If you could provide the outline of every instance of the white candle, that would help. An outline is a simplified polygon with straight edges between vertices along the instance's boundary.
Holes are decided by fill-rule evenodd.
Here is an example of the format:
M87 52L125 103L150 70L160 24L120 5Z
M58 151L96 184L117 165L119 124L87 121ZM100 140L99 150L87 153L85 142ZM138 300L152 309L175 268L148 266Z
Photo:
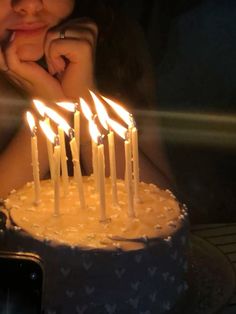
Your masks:
M46 139L48 156L50 172L51 179L53 180L54 168L53 170L54 165L53 150L53 146L51 141L47 137ZM42 117L44 117L44 120L45 122L48 126L50 129L50 121L48 117L46 117L46 112L45 114L46 107L42 101L35 99L33 99L33 102L37 110Z
M117 194L116 170L115 149L114 138L114 134L109 128L108 124L110 119L106 109L102 102L101 101L96 94L91 91L90 92L90 93L93 99L95 105L99 120L103 127L108 131L109 131L108 136L108 141L109 157L110 173L112 188L112 200L113 206L117 206L118 205Z
M105 190L105 171L104 152L104 146L105 145L102 144L98 145L98 183L99 195L100 213L100 221L105 221L106 219L106 209Z
M78 154L78 158L80 161L80 112L77 110L75 110L74 115L74 129L75 139L77 146Z
M113 206L117 206L118 205L117 188L117 183L116 166L116 162L115 149L114 136L114 132L112 131L111 130L108 134L109 155L110 172L112 188L112 196Z
M105 169L104 150L104 146L102 143L102 138L101 134L93 120L89 120L89 126L90 134L94 143L96 144L97 148L97 183L99 200L100 216L100 221L105 221L106 219L106 209L105 188ZM94 149L95 151L95 147L94 145Z
M125 140L124 144L125 146L125 176L127 193L128 211L128 215L131 217L135 217L134 206L133 199L132 180L132 173L131 154L131 147L130 142L129 140Z
M76 141L74 136L70 141L70 145L73 159L74 169L74 174L78 189L80 202L80 206L81 208L85 208L86 207L84 194L82 177L80 163L78 157L78 153Z
M40 180L39 169L38 154L38 150L37 139L35 121L33 115L29 112L28 111L26 115L31 131L31 154L33 171L34 187L34 204L37 205L39 204L40 200Z
M56 135L48 124L44 121L40 121L39 123L48 140L52 143L54 143L53 162L53 171L54 169L53 175L54 195L54 215L57 216L60 214L60 171L61 151L59 139L59 136Z
M60 214L60 162L61 156L60 158L61 152L58 137L56 137L55 142L54 153L53 158L54 156L54 215L57 216Z
M36 135L35 135L31 137L31 145L32 159L33 173L34 183L35 195L35 199L34 201L35 205L38 205L40 201L40 180L39 171L38 152L37 139Z
M137 128L135 127L133 127L131 132L132 136L132 154L133 166L134 184L134 192L135 198L138 198L138 193L139 175L139 163L138 146L138 135Z
M66 196L68 194L68 190L69 180L68 175L67 160L65 142L65 136L64 131L59 125L58 128L58 132L60 141L61 153L61 161L62 175L62 179L64 192L64 196Z
M109 119L109 124L115 132L121 136L124 140L125 156L125 185L127 193L128 212L128 216L133 217L135 217L134 205L133 198L132 177L132 171L131 150L131 144L129 138L129 133L127 129L122 126L122 125L111 119Z
M92 143L92 159L93 169L94 183L94 187L96 192L98 192L98 149L97 142L96 144L93 140Z
M54 173L54 163L53 150L53 146L51 142L48 138L46 138L47 148L49 164L51 178L53 181L54 177L53 179ZM47 118L44 120L46 124L50 127L50 122L49 118Z

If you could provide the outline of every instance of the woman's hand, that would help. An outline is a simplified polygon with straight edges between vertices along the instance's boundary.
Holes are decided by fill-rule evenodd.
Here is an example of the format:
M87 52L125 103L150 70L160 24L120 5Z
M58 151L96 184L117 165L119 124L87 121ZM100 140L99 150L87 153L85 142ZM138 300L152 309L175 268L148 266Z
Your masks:
M72 20L49 31L46 38L45 51L46 60L47 62L49 71L52 75L56 75L61 84L61 86L66 97L73 100L86 95L88 88L93 89L95 84L94 77L94 71L95 53L98 31L96 24L85 18Z
M31 97L40 98L47 100L57 101L65 98L60 82L49 73L41 66L35 62L29 61L22 61L19 57L17 51L18 44L17 39L12 39L8 44L6 48L1 50L0 59L0 69L5 72L10 79L18 86L29 94Z
M28 93L32 97L37 97L54 101L66 98L73 100L86 95L88 88L93 89L95 85L94 74L94 69L95 53L98 31L96 24L84 18L72 20L49 31L46 36L44 50L49 73L41 66L35 62L22 60L19 57L17 51L20 38L15 38L13 33L6 47L0 51L0 70L6 72L8 77L17 85ZM63 39L61 34L64 34Z

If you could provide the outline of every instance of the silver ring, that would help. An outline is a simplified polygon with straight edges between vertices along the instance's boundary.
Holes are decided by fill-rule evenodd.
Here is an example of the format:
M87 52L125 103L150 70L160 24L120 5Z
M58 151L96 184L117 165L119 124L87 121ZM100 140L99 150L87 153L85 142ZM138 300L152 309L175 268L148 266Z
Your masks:
M63 39L67 38L66 37L65 34L66 30L64 29L63 28L60 32L60 37L58 38Z
M3 66L5 67L1 69L2 72L7 73L10 69L6 66L7 67Z

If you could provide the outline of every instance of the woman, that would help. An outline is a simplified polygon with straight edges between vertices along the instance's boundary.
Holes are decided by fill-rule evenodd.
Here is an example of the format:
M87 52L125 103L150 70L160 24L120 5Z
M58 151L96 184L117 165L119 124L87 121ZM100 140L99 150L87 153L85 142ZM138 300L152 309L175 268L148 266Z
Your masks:
M115 11L110 4L113 1L96 1L86 0L82 1L66 0L19 0L15 1L5 0L1 3L0 22L0 42L1 46L0 61L1 76L0 87L2 97L7 100L5 104L1 103L1 114L10 110L9 102L16 102L21 105L17 114L20 118L30 104L30 99L39 98L51 103L62 100L75 100L82 96L89 101L88 89L97 90L117 98L126 104L131 110L141 102L145 107L153 104L153 83L149 64L146 52L139 40L139 33L127 19ZM28 127L20 120L20 127L10 130L10 137L1 130L2 150L0 156L0 176L1 180L0 197L5 197L13 188L17 188L26 182L32 179L32 173L30 156L29 133ZM141 178L147 180L167 185L165 170L157 171L158 163L164 169L162 159L153 152L156 146L144 145L140 158ZM89 139L86 128L82 127L81 145L81 158L85 173L91 173L90 151ZM43 178L48 170L48 162L46 157L45 138L38 131L40 171ZM118 177L123 175L123 162L120 151L123 146L119 141L116 148L119 152L118 169Z

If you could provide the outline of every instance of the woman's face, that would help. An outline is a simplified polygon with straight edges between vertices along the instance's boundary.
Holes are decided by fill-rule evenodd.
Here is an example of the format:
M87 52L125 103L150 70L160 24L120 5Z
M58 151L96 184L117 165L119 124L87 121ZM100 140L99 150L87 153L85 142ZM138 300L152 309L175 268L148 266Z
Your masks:
M14 36L14 41L17 46L17 52L21 60L34 61L40 59L43 55L43 49L45 36L48 30L59 23L68 16L70 15L74 7L75 0L0 0L0 44L6 42L10 39L11 35Z

